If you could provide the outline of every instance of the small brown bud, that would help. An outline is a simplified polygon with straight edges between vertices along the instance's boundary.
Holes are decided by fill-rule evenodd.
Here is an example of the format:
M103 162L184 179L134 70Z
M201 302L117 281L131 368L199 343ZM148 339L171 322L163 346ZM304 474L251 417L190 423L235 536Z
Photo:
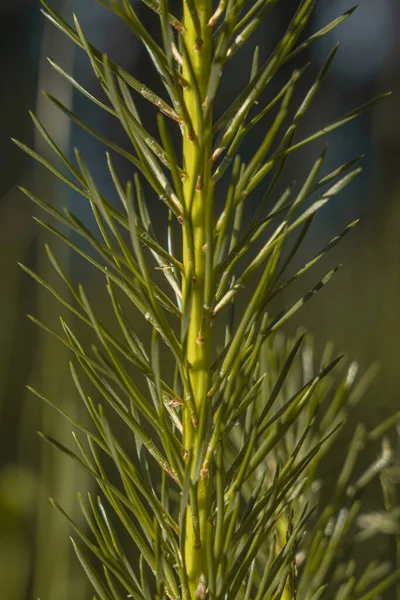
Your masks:
M196 589L195 596L198 600L205 600L207 597L207 592L206 581L204 576L203 573L200 577L198 585Z
M209 470L204 464L203 467L201 469L200 474L203 479L208 479L209 477Z
M168 406L172 408L174 408L178 407L183 406L183 403L177 399L172 399L172 400L168 402Z
M178 64L182 66L183 62L182 56L179 52L175 44L172 44L172 52L175 59Z
M222 153L225 147L218 147L214 152L211 158L212 162L216 162L215 161Z

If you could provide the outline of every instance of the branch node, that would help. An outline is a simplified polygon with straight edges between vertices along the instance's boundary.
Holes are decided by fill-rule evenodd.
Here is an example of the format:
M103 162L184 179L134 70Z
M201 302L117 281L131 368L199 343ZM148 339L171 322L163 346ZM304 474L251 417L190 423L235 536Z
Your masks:
M197 52L199 52L201 49L203 45L203 40L199 38L200 39L197 39L194 46L194 50Z

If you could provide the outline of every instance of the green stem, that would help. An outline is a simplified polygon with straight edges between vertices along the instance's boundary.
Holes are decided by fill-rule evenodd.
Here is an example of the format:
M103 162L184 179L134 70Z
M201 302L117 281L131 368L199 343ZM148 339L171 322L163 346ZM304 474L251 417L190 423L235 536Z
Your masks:
M208 414L210 402L207 396L211 381L211 332L209 320L204 308L209 291L213 284L208 258L212 248L204 248L210 237L207 233L207 228L212 217L213 194L211 182L210 160L212 152L210 133L212 128L211 111L207 115L208 122L204 122L204 112L199 103L205 99L211 64L212 36L208 22L212 14L212 0L197 0L194 4L198 15L194 18L184 1L185 48L183 66L183 78L190 83L184 91L184 98L193 131L185 129L183 145L184 169L187 175L184 185L183 263L184 267L183 288L183 315L188 315L188 325L183 346L185 350L190 384L185 392L192 395L198 417L198 423L193 423L191 412L186 408L183 419L183 445L193 456L193 480L209 436ZM199 525L196 533L193 526L192 519L188 510L185 543L185 559L191 599L201 597L201 590L207 580L206 539L208 518L210 514L210 474L203 469L198 476L199 482L193 481L192 492L196 496L191 500L192 507L197 506Z

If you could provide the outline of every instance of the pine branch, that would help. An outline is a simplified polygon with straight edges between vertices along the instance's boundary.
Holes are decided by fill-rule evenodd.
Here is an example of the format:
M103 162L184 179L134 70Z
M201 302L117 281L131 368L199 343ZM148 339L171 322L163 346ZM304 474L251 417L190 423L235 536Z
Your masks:
M30 387L32 393L53 408L73 426L74 451L46 433L41 437L92 475L102 496L78 496L86 526L75 523L58 503L51 501L75 530L74 550L99 600L152 599L266 600L371 599L400 581L397 568L375 560L360 576L351 558L358 544L378 531L377 522L362 513L362 494L377 477L382 481L386 512L378 517L398 543L397 506L390 481L395 457L385 435L400 423L399 413L371 430L359 423L345 453L335 491L324 505L319 494L319 467L369 384L370 372L357 383L357 367L327 347L318 366L314 358L312 340L303 332L288 340L281 331L287 321L329 283L339 268L329 269L308 291L273 315L270 302L320 262L359 222L353 221L300 266L292 267L313 227L315 215L360 174L359 156L322 175L327 148L321 149L298 187L284 176L287 156L339 128L387 97L383 94L297 141L297 128L316 100L339 47L335 46L301 101L297 99L298 80L306 77L306 67L295 71L265 106L263 93L283 66L351 16L352 8L301 42L318 0L302 0L281 39L262 65L256 46L246 85L216 119L215 110L226 66L279 4L279 0L221 0L216 8L211 0L183 0L180 20L165 0L142 0L159 20L159 36L146 29L139 8L128 0L96 0L129 29L148 53L168 102L91 45L75 15L73 28L43 0L44 16L84 51L105 98L97 98L54 61L49 61L58 74L122 128L128 149L114 143L54 97L47 95L49 101L105 147L105 163L119 206L104 196L79 150L72 160L65 155L35 115L31 117L63 170L19 141L17 145L90 204L97 230L89 230L70 210L59 211L48 201L24 189L23 193L45 211L50 222L35 220L74 251L102 277L109 314L104 318L88 283L77 287L48 246L45 251L64 289L59 289L26 266L21 267L91 332L91 344L62 317L59 330L30 318L72 352L71 377L89 420L81 422L57 401ZM264 129L259 144L245 165L238 152L255 126ZM136 103L139 96L149 102L159 134L147 133ZM358 460L369 444L382 443L381 455L359 476ZM117 171L117 156L134 168L133 181L121 181ZM249 198L258 185L266 188L248 223ZM164 211L165 235L155 235L153 211ZM90 244L90 251L65 233L68 229ZM150 335L144 335L140 323L147 324ZM246 305L241 298L251 288Z

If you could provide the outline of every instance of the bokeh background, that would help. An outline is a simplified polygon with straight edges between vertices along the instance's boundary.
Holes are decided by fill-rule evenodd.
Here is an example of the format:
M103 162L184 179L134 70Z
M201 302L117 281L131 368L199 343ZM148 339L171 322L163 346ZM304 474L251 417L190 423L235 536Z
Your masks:
M69 382L67 349L45 336L25 317L29 312L56 328L60 307L16 266L19 260L52 280L52 274L42 246L49 241L75 281L83 281L99 303L106 302L98 280L79 258L40 229L32 219L37 210L17 189L25 185L58 206L69 206L90 226L89 208L10 142L11 137L20 139L57 165L57 159L34 131L28 111L33 109L66 154L72 155L73 147L78 146L104 193L112 193L105 166L104 149L64 117L40 93L44 88L104 134L122 145L127 142L115 123L69 87L50 66L45 57L51 57L95 93L98 89L85 55L42 17L37 0L0 0L0 282L0 599L23 600L39 597L43 600L81 600L92 596L70 550L69 525L50 507L48 496L56 497L79 520L76 492L92 485L74 464L43 445L35 431L44 430L69 445L71 427L25 390L29 382L77 415L80 409L76 395ZM361 225L294 290L305 291L331 266L344 263L339 275L289 325L290 332L302 323L313 335L319 351L327 340L359 362L363 370L376 361L380 366L379 375L360 408L363 420L372 425L400 408L400 39L400 0L362 0L353 17L302 55L299 64L312 61L303 85L311 82L335 42L340 41L340 48L331 72L305 120L302 132L311 132L382 91L393 90L390 100L327 138L330 145L326 167L331 169L359 154L364 154L362 175L318 217L300 258L304 260L355 218L361 217ZM94 0L49 0L52 6L69 21L75 11L89 40L157 91L157 80L140 46L125 28ZM281 0L255 38L262 56L266 56L285 28L299 0ZM222 85L221 109L247 79L252 54L245 49ZM321 0L309 29L315 30L352 6L352 0ZM302 179L321 149L320 143L291 157L289 177ZM150 28L154 26L154 18L139 1L136 8ZM152 112L142 115L151 128ZM127 165L120 165L127 177L131 176ZM373 508L379 499L373 496L370 503ZM274 87L284 82L278 77Z

